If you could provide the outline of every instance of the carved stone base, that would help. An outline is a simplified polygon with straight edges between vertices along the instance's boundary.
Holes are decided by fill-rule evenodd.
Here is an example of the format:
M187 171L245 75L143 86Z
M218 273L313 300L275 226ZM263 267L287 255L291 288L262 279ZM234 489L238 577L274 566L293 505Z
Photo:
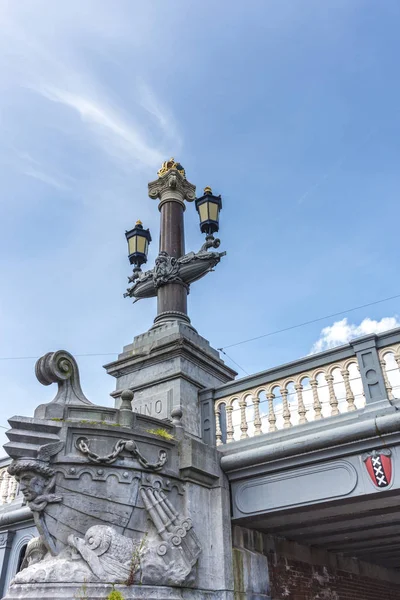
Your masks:
M88 584L84 586L70 583L72 584L16 584L12 585L3 600L107 600L108 595L114 590L120 592L124 600L233 600L233 592L220 590L216 591L158 586L135 585L131 586L118 585L114 586L103 584Z

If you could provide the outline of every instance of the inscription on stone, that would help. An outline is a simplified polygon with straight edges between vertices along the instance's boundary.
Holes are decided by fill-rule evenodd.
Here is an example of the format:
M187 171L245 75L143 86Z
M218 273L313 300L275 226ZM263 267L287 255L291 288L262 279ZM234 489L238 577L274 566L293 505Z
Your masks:
M134 407L134 411L140 414L151 416L159 416L163 411L163 402L160 400L153 402L151 401Z
M132 403L132 407L135 412L145 416L155 417L161 419L170 418L171 413L173 406L173 394L172 390L165 391L167 392L156 394L149 394L143 393L143 396L139 395Z

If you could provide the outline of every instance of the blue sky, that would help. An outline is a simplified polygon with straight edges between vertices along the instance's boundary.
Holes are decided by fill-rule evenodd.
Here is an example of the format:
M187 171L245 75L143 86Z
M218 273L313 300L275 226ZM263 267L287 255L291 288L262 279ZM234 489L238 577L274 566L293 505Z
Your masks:
M109 403L114 383L101 367L151 325L156 309L153 301L132 302L122 297L130 270L124 233L140 217L153 234L149 264L156 256L159 220L156 203L147 197L147 182L154 179L161 162L172 155L184 164L188 178L200 191L207 184L223 196L220 237L227 255L215 272L193 286L188 303L193 324L217 348L264 333L399 293L398 270L400 87L398 76L400 5L397 1L348 0L216 2L105 0L0 1L0 174L2 182L0 256L0 357L38 356L63 347L75 354L107 353L111 356L78 358L84 391L94 403ZM348 314L348 323L335 324L333 319L230 349L227 353L250 373L294 359L354 334L381 327L380 319L393 326L400 311L398 299ZM51 398L55 391L38 385L34 375L34 360L0 360L1 424L12 414L31 414L35 405ZM193 204L186 211L187 248L197 250L203 242Z

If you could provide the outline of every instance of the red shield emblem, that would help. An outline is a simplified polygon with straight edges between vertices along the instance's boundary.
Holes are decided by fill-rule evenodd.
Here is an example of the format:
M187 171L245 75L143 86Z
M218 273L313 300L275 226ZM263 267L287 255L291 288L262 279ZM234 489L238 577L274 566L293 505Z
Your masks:
M380 489L388 487L392 479L392 468L391 451L388 449L383 449L379 450L375 450L370 453L363 455L363 459L365 463L368 473L374 485Z

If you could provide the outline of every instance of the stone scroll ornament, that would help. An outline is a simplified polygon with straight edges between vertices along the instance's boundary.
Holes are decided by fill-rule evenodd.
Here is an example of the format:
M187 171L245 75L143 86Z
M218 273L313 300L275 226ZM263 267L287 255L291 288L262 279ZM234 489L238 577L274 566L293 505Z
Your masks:
M68 352L64 350L60 350L55 352L50 352L46 354L37 361L35 367L35 373L38 380L41 384L47 386L57 382L58 386L58 391L56 396L51 403L63 404L86 405L93 405L85 396L81 388L79 372L78 366L73 356Z

